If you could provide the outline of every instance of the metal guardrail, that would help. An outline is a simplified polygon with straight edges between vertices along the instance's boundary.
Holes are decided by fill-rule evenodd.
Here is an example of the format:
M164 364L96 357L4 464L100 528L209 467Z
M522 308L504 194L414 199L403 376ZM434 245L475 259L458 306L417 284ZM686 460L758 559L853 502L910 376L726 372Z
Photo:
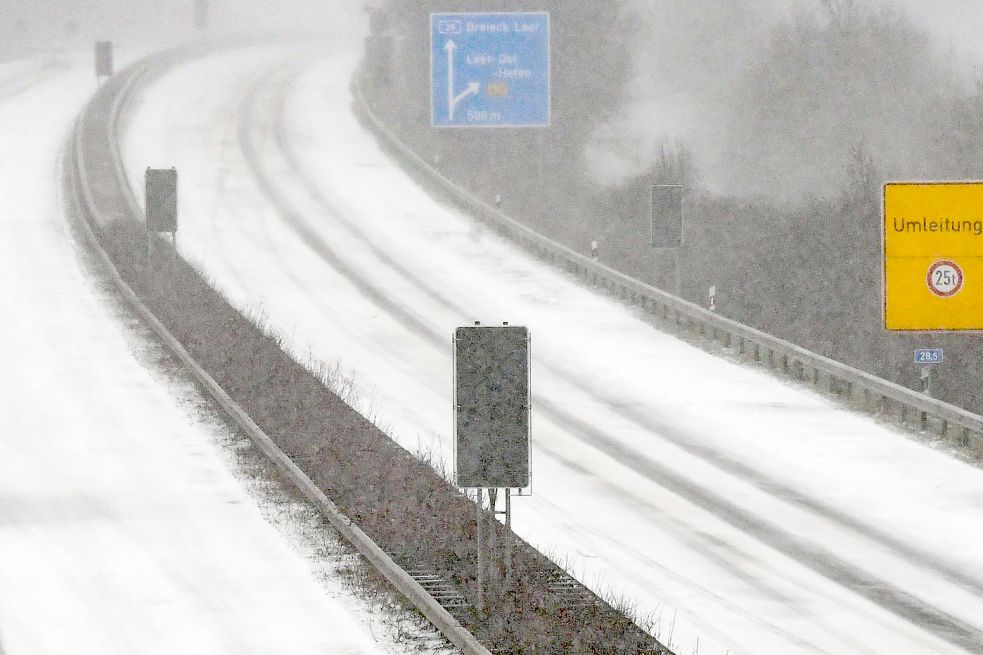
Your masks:
M234 422L353 546L452 643L468 655L492 655L489 651L441 605L424 587L399 565L337 507L290 459L192 357L140 299L121 276L95 234L92 224L105 225L115 218L121 218L119 206L102 209L107 202L107 188L94 188L92 178L96 175L113 175L116 204L121 192L124 208L132 218L143 215L127 184L116 135L121 110L137 86L148 81L148 77L161 72L205 49L189 51L170 51L164 55L143 60L119 73L125 81L112 98L107 112L101 113L97 98L89 103L77 123L70 142L70 172L79 192L75 197L85 235L97 257L122 294L138 314ZM90 172L84 157L87 146L84 126L94 111L95 119L108 121L104 124L109 142L98 144L94 163L102 164ZM108 147L109 163L100 157Z
M879 416L900 426L933 431L972 459L983 462L983 417L953 405L924 395L815 353L717 314L615 270L536 232L460 187L428 163L402 141L372 110L363 93L359 69L353 78L352 84L355 106L380 139L408 165L425 176L466 210L547 261L613 293L686 332L695 333L720 344L739 357L759 363L780 374L810 384L821 391L846 401L855 408Z

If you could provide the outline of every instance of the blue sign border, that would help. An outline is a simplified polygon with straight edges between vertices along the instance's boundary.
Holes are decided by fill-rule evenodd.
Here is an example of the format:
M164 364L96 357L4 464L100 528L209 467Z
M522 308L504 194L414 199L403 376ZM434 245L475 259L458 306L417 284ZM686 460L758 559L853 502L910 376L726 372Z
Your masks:
M486 11L484 12L435 12L430 14L430 107L431 127L440 129L445 128L503 128L512 129L549 128L552 123L552 49L551 44L552 28L550 11L525 11L503 12ZM437 32L435 21L439 18L454 16L465 17L500 17L504 19L525 16L543 18L546 30L545 39L545 62L536 62L545 64L545 79L541 80L545 89L545 121L499 123L477 122L472 123L460 122L438 122L436 108L437 94L436 90L435 57L437 50L436 38Z

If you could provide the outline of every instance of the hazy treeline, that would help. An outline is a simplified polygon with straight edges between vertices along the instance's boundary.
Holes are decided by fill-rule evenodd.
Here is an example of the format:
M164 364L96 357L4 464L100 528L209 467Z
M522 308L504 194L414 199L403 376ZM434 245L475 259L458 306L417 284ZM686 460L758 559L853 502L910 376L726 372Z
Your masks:
M881 184L888 180L981 179L983 124L980 114L981 88L966 89L930 37L899 12L840 1L838 15L802 14L778 25L738 78L731 122L726 130L725 151L734 164L728 188L744 190L727 195L694 193L687 218L691 237L685 248L692 267L683 269L686 295L703 302L708 285L717 284L720 312L807 347L916 389L920 385L911 354L914 347L946 346L946 362L942 368L940 396L975 411L983 410L983 396L973 382L983 362L983 351L971 335L908 335L888 333L882 329L881 252Z

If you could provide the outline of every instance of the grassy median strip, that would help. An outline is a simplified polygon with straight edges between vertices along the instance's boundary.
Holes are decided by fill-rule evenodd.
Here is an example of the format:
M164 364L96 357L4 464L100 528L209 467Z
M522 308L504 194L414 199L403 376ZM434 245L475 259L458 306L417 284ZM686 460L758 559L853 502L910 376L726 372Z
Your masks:
M472 602L476 594L476 521L474 503L445 481L428 464L409 453L330 390L332 374L320 375L293 360L285 351L283 342L237 311L182 259L175 259L163 241L156 246L149 275L144 227L131 220L122 220L101 231L102 244L130 286L196 360L249 415L340 508L401 565L430 568L452 581ZM457 618L495 653L628 653L653 651L652 640L630 620L603 601L571 606L568 596L546 588L560 571L551 561L527 547L521 547L514 557L515 573L513 584L506 587L500 578L487 582L485 612L469 609ZM495 521L495 543L503 543L505 527Z

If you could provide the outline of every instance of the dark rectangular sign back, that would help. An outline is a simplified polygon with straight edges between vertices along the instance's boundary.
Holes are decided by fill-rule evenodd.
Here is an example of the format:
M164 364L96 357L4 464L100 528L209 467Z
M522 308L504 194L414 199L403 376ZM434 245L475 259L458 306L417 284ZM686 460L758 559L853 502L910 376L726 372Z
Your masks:
M523 488L529 486L529 337L527 328L514 326L489 327L475 326L457 328L454 339L455 361L455 414L456 478L458 486L466 488Z
M146 193L146 202L145 207L148 232L169 232L173 233L177 231L177 171L173 169L152 169L148 168L145 175Z
M99 41L95 43L95 67L97 76L108 77L112 76L114 72L113 67L113 46L112 42L106 41Z
M682 240L682 185L651 185L651 199L652 247L680 247Z
M203 29L207 28L209 20L209 4L208 0L195 0L195 6L194 17L195 27L199 29Z

